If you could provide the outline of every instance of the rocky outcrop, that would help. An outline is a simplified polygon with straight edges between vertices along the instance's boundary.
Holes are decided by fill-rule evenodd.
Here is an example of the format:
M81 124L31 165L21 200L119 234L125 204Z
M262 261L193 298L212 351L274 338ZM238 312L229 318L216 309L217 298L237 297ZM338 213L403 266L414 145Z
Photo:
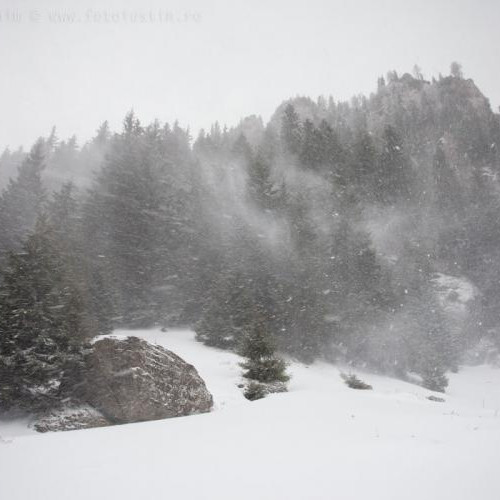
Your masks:
M80 392L80 398L103 415L106 419L113 423L127 423L168 418L206 412L212 408L213 400L204 383L194 367L172 352L134 337L130 337L124 340L109 338L97 341L86 359L85 379Z

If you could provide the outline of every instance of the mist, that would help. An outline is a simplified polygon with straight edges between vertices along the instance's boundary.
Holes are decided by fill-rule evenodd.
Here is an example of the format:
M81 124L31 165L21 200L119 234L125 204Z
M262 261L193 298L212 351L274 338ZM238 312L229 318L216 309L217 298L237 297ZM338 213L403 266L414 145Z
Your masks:
M109 498L111 476L117 498L214 498L331 499L330 458L335 456L339 478L358 477L361 455L377 488L346 482L338 495L347 499L350 483L357 498L444 498L454 488L456 498L497 498L500 488L491 469L498 442L500 335L500 83L496 2L421 2L417 7L389 0L378 3L317 0L303 5L298 2L254 5L221 1L139 6L133 2L78 5L0 4L0 50L7 77L0 82L0 277L0 469L10 471L0 490L5 498L65 498L95 462L96 480L82 486L79 498ZM384 479L388 445L406 458L393 462L395 480ZM60 445L75 446L75 468L60 460ZM68 479L59 484L48 467L54 462ZM86 432L87 440L69 431L58 441L51 434L64 430ZM41 449L49 458L40 465L36 458ZM23 471L34 482L19 480ZM459 461L474 458L474 466Z

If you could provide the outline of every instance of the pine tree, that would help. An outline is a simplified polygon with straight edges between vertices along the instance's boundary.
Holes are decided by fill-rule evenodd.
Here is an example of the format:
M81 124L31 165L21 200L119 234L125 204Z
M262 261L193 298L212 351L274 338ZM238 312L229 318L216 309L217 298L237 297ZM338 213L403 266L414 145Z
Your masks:
M198 340L207 344L225 348L234 349L240 345L241 339L246 336L254 321L253 312L258 309L271 330L276 331L282 326L283 318L283 311L280 306L282 298L275 291L280 287L270 268L270 263L260 243L246 227L235 228L233 247L227 250L225 260L221 262L216 278L205 293L203 311L200 319L195 326Z
M222 348L234 348L238 343L241 332L239 327L247 321L241 314L246 315L246 309L250 304L245 300L243 280L230 270L226 268L214 283L210 289L202 311L202 316L195 326L196 338L207 345Z
M396 203L397 201L408 202L410 194L411 184L411 175L409 162L406 156L403 143L399 135L392 126L387 126L384 131L383 141L384 141L382 154L380 156L376 182L377 190L376 195L379 201L388 204Z
M317 270L312 268L297 273L285 289L289 292L282 298L286 301L283 306L284 312L283 324L284 336L283 343L291 353L304 363L310 364L320 356L328 341L328 333L324 319L327 311L323 292L318 285L318 275Z
M281 138L285 149L288 153L295 154L299 154L301 149L302 139L302 132L298 114L297 114L293 105L292 104L288 104L285 109L282 117L281 126Z
M433 164L435 196L435 203L438 210L444 211L448 215L462 212L463 204L463 200L461 194L462 191L455 172L449 163L441 140L437 146Z
M317 128L314 125L311 120L307 119L303 125L302 136L302 143L299 158L303 167L314 170L319 170L325 166L325 161L323 143L321 134Z
M19 167L25 159L26 155L22 148L12 151L7 147L0 156L0 189L2 189L8 185L10 178L16 178Z
M455 61L451 63L450 70L450 74L455 78L459 79L463 79L463 74L462 65Z
M79 166L79 151L77 143L76 136L72 136L69 140L58 142L47 159L47 166L45 170L44 183L48 190L54 190L58 189L64 184L70 182L75 179L78 179L81 174Z
M319 147L320 151L321 162L325 167L332 181L337 185L341 187L345 187L347 181L346 178L346 156L341 144L338 134L330 125L326 120L321 120L318 131L321 138Z
M408 305L413 321L418 327L414 336L408 340L412 350L413 368L422 378L423 386L434 391L444 392L448 382L445 373L451 368L455 368L457 363L457 346L446 324L439 304L428 283L422 282L421 288L415 291L411 301Z
M251 380L263 383L280 382L286 382L290 379L286 372L286 365L284 361L275 356L275 347L270 334L268 324L264 316L258 311L254 309L252 317L252 322L243 340L243 344L241 350L241 355L248 359L241 365L245 370L243 376Z
M243 166L247 167L251 163L253 159L253 152L251 147L247 139L242 132L238 137L234 144L232 148L232 153L234 157L237 161L241 162Z
M337 346L341 346L350 362L354 359L362 359L366 354L364 347L369 326L377 321L378 317L383 314L389 309L394 298L391 284L387 274L383 272L369 238L366 234L360 231L356 231L350 221L344 217L341 221L332 239L327 260L326 274L330 277L328 311L328 316L332 318L331 326L332 330L331 334Z
M274 190L273 183L271 179L270 166L262 154L258 154L250 165L248 172L248 193L250 200L263 210L269 210L273 208L274 204Z
M78 288L78 294L81 298L80 306L86 317L93 335L111 332L111 319L113 315L112 302L110 298L110 292L105 286L104 276L106 272L102 267L100 260L93 261L85 251L85 245L82 239L82 225L80 213L80 207L76 197L76 188L72 183L64 184L60 191L54 193L52 198L47 205L47 216L52 229L54 244L66 264L68 274L70 274L73 285Z
M35 231L25 242L20 253L10 253L7 265L2 274L2 282L0 288L0 410L21 409L30 411L54 404L59 394L60 384L66 370L80 362L82 353L82 339L88 338L91 334L83 307L83 302L67 268L63 257L58 251L53 232L45 219L41 218L37 223Z
M237 348L241 340L247 333L254 320L252 311L257 307L270 308L271 304L265 300L264 295L258 291L257 274L253 278L250 273L241 271L229 265L221 272L219 277L214 283L208 293L200 320L195 327L198 340L210 346L233 349ZM267 315L268 321L270 317L269 311Z
M4 252L19 248L23 240L34 227L45 200L45 192L42 182L42 173L45 167L46 147L45 141L41 138L33 147L28 156L18 169L18 175L16 179L9 182L0 199L0 232L2 236L0 243L0 251Z
M160 322L173 310L179 314L179 275L181 263L187 261L181 246L190 238L187 232L189 209L185 185L187 174L181 167L187 164L181 143L189 141L175 125L172 131L162 130L157 123L144 128L130 112L125 119L123 133L114 137L107 159L99 173L84 209L85 237L93 246L87 249L95 261L100 260L105 265L109 288L114 291L113 302L119 324L131 326L147 326Z
M443 370L442 366L439 362L439 355L432 355L426 358L421 370L422 380L422 385L429 390L439 392L445 392L445 390L448 385L448 379L445 374L445 370Z
M107 144L110 139L111 135L111 134L108 121L106 119L101 125L98 129L96 135L93 139L92 142L100 146L103 146Z
M352 148L350 176L349 182L355 187L355 197L360 200L365 201L371 200L374 196L376 181L376 173L378 160L374 142L371 136L366 130L362 130L359 134Z
M320 354L327 341L328 336L324 319L326 312L324 290L329 287L324 285L324 270L319 233L309 208L306 197L302 194L288 197L287 215L293 252L290 256L290 265L280 282L282 318L280 335L283 343L291 353L303 362L310 363Z

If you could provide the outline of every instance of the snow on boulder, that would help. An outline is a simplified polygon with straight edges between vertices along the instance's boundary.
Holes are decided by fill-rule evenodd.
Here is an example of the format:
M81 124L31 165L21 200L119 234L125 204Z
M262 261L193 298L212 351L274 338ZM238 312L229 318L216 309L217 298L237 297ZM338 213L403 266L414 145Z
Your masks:
M39 416L31 426L38 432L49 432L75 430L107 426L111 424L99 411L87 405L76 405L70 404L49 410Z
M128 423L182 416L210 411L213 403L213 399L204 382L193 366L187 363L173 352L135 337L129 337L124 340L110 337L95 342L91 351L86 359L86 372L82 395L83 399L112 423Z

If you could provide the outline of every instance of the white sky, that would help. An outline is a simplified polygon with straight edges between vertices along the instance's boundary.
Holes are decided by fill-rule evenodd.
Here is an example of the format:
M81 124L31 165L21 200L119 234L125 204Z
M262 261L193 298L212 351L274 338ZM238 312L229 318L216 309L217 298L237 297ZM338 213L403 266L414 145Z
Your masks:
M411 72L413 65L418 63L426 77L439 73L448 74L451 61L457 60L463 64L465 74L474 79L496 108L500 103L500 0L494 0L250 0L188 0L182 1L94 0L66 1L0 0L0 147L28 146L40 135L47 135L52 125L56 125L59 138L65 138L76 132L80 143L89 139L102 121L108 119L113 128L118 129L127 110L134 108L141 121L148 122L157 117L163 122L177 119L195 131L216 121L233 125L248 114L261 114L266 121L282 100L299 94L314 97L323 94L342 100L359 93L369 93L375 89L377 77L392 69ZM76 16L78 22L58 22L52 17L66 13ZM137 15L149 15L155 19L137 23Z

